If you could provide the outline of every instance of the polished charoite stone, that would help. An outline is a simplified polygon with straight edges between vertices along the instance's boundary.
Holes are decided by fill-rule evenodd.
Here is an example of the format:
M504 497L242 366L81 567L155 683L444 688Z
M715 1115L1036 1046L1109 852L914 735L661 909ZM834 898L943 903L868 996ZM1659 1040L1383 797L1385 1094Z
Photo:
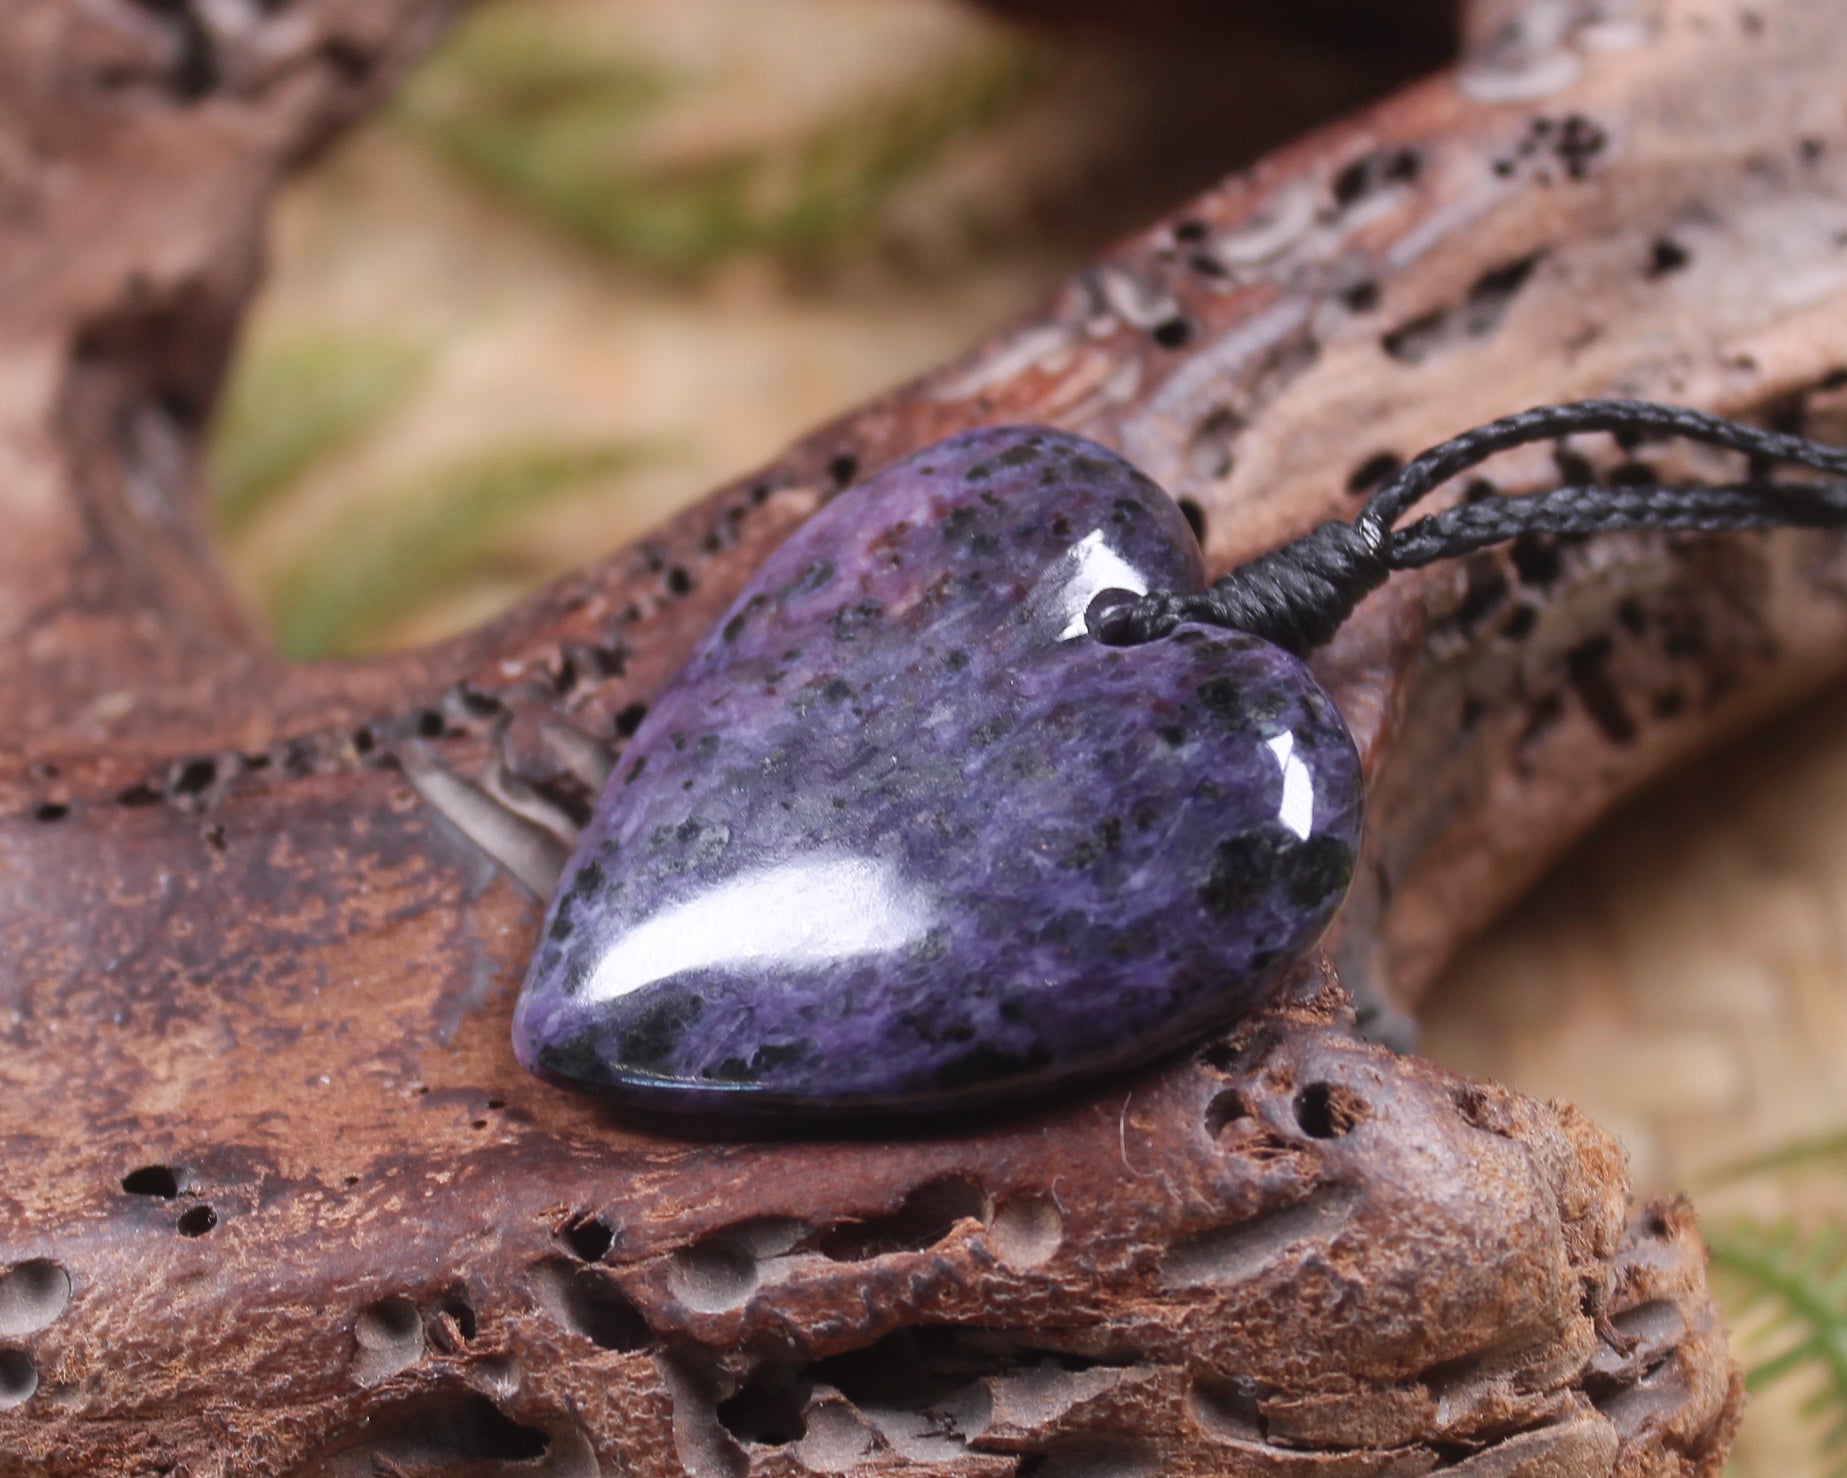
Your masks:
M1103 589L1199 588L1202 562L1184 516L1161 490L1103 447L1052 430L1018 427L971 432L930 448L831 502L768 561L646 716L582 837L554 899L513 1020L519 1060L545 1078L649 1107L710 1112L920 1111L1012 1097L1146 1061L1237 1015L1319 937L1347 889L1361 824L1361 779L1354 747L1335 705L1294 657L1251 637L1196 625L1140 647L1108 647L1089 635L1084 613Z

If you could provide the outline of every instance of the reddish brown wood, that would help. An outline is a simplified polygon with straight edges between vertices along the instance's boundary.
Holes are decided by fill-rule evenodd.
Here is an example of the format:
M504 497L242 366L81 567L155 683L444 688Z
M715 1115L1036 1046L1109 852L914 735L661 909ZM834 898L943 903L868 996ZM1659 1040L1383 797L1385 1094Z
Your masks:
M542 877L628 706L645 701L766 550L843 480L971 423L1043 419L1108 440L1200 507L1219 567L1347 507L1360 469L1518 405L1591 393L1646 394L1830 431L1847 353L1847 15L1828 0L1534 7L1462 65L1260 163L1073 279L1040 314L932 376L843 419L626 553L465 638L402 657L304 670L282 666L239 626L193 520L191 460L253 271L262 208L280 175L385 86L447 11L437 0L306 0L274 10L22 0L0 23L0 789L0 1164L0 1474L461 1472L1111 1474L1717 1473L1740 1400L1684 1206L1630 1208L1617 1146L1584 1120L1364 1044L1322 967L1225 1043L1077 1102L913 1138L733 1142L669 1138L521 1078L507 1053L505 1017L538 907L517 876ZM1319 662L1365 744L1376 798L1365 878L1332 948L1345 982L1373 1004L1410 1001L1451 949L1618 795L1675 755L1839 670L1847 627L1842 543L1797 533L1756 540L1629 539L1482 559L1393 582ZM1539 454L1495 474L1513 491L1553 474ZM1645 447L1662 468L1715 465Z

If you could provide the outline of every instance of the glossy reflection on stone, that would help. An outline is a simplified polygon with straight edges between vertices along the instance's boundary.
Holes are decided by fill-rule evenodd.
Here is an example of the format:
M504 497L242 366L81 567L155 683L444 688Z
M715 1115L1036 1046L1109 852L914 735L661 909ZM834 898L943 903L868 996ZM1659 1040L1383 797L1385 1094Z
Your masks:
M926 450L830 503L767 563L652 709L629 745L554 898L514 1019L519 1060L546 1078L654 1108L744 1113L946 1108L1024 1094L1142 1062L1236 1015L1318 939L1346 890L1360 831L1361 782L1355 751L1336 707L1296 659L1254 638L1198 626L1135 649L1104 646L1088 635L1084 612L1102 589L1198 588L1204 574L1185 518L1160 489L1101 447L1048 429L1006 428L969 433Z

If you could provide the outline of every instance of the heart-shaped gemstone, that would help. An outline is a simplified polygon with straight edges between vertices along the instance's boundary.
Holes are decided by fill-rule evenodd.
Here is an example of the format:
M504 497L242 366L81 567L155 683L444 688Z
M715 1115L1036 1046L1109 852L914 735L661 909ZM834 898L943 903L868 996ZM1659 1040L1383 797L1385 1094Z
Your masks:
M1105 448L1060 432L1019 426L971 432L932 447L834 499L765 564L644 719L580 840L552 904L514 1018L518 1058L544 1078L655 1108L729 1112L947 1108L1021 1094L1142 1062L1234 1017L1318 939L1346 891L1361 826L1361 779L1355 749L1335 705L1296 658L1252 637L1196 625L1135 648L1103 645L1088 632L1085 612L1101 590L1199 589L1202 559L1181 511L1159 488Z

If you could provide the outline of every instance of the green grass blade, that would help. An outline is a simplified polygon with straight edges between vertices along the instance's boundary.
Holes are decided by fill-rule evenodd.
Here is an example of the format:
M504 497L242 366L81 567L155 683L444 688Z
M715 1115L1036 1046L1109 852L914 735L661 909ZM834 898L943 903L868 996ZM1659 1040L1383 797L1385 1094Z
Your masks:
M1747 1350L1747 1385L1759 1391L1800 1371L1818 1372L1821 1382L1809 1413L1820 1425L1819 1448L1835 1460L1832 1472L1847 1473L1847 1305L1841 1275L1847 1260L1847 1248L1832 1226L1806 1232L1787 1222L1764 1224L1740 1220L1708 1227L1715 1287L1731 1318L1753 1315L1761 1322Z
M1732 1161L1703 1178L1706 1185L1720 1185L1783 1169L1847 1168L1847 1131L1838 1131L1824 1135L1792 1141L1767 1152Z
M400 341L381 337L304 335L258 350L236 368L227 390L208 459L207 482L212 507L221 529L233 532L245 526L316 461L350 443L382 422L417 384L427 367L427 353Z
M599 481L647 459L652 452L632 443L580 448L509 446L437 469L409 488L383 489L367 508L348 515L279 573L269 591L271 627L285 653L302 659L351 654L377 641L382 632L491 563L510 526L556 500L590 490Z

